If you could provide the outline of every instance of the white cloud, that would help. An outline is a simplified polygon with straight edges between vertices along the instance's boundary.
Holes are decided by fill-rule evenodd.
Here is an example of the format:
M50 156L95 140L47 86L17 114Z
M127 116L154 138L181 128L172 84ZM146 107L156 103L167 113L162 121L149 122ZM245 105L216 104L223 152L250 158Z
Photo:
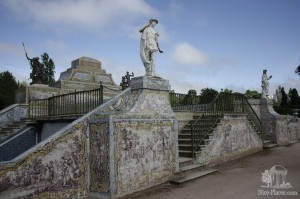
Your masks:
M209 55L203 52L190 44L186 42L182 42L175 45L175 49L173 53L172 54L172 59L177 63L183 65L198 65L203 66L208 63L209 57Z
M50 1L28 0L27 1L21 0L6 0L1 3L6 7L8 11L11 11L14 16L32 23L37 27L42 28L50 28L53 30L60 32L71 31L75 29L85 31L105 30L104 27L111 26L116 32L121 27L125 27L133 21L139 19L140 17L157 16L158 12L142 0L87 0L83 1L77 0L54 0Z

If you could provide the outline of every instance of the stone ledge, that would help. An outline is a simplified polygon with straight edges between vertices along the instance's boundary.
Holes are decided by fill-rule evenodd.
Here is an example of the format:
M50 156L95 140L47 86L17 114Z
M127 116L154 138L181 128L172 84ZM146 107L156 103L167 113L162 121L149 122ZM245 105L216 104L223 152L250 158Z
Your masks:
M144 76L140 76L142 77L138 77L132 78L130 86L132 90L139 89L148 89L155 90L170 91L170 88L169 81L161 78L160 77Z

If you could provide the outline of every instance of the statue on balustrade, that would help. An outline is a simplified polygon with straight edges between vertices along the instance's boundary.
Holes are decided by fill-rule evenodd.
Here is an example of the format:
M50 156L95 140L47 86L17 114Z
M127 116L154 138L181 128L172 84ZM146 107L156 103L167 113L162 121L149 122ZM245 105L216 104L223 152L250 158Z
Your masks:
M143 34L141 34L140 47L140 56L145 68L146 72L146 76L157 76L155 72L155 63L156 53L158 52L163 53L159 46L158 39L159 34L158 33L154 28L154 26L158 23L158 19L150 19L148 24L143 27L138 31Z
M267 99L269 99L269 79L270 79L273 77L271 76L268 77L267 72L267 70L263 70L262 81L261 88L262 86L262 98Z

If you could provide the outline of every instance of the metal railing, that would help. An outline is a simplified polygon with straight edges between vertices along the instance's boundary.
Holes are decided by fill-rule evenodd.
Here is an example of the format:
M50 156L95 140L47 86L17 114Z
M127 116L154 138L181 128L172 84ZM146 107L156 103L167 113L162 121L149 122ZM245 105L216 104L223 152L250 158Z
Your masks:
M191 126L191 135L192 153L195 157L195 153L200 150L203 145L208 141L209 135L220 119L224 114L247 114L249 119L255 126L260 133L262 133L262 128L260 120L243 94L235 93L226 93L221 92L217 96L202 114Z
M200 96L184 94L182 94L170 92L170 101L172 109L176 111L182 110L197 111L202 111L206 109L209 104L202 104L202 101Z
M101 84L100 88L92 90L86 91L82 91L66 94L55 96L45 99L31 100L29 103L29 118L36 118L54 116L68 116L81 115L85 114L94 109L103 103L103 87Z

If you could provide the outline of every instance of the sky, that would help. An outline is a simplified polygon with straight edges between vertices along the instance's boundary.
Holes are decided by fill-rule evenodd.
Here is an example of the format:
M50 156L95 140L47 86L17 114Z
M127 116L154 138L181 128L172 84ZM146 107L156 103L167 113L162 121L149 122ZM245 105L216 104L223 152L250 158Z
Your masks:
M278 86L283 86L287 92L290 88L296 88L300 93L300 76L295 73L296 67L300 65L300 0L162 0L25 0L0 0L0 72L9 71L15 76L17 80L31 82L28 78L31 71L30 66L25 56L22 42L24 42L29 57L38 57L46 51L55 63L55 79L58 80L60 73L71 67L71 61L86 55L101 61L103 69L112 74L115 83L119 84L126 71L132 72L137 76L144 76L145 70L139 55L140 36L139 29L148 23L150 18L156 18L160 22L154 27L159 33L160 48L165 52L157 55L156 64L156 72L160 77L169 80L172 90L178 93L187 93L188 89L195 89L199 95L202 88L212 88L218 91L226 88L234 91L243 93L247 90L256 90L261 92L261 78L264 69L268 70L268 75L273 75L270 81L270 95L274 94Z

